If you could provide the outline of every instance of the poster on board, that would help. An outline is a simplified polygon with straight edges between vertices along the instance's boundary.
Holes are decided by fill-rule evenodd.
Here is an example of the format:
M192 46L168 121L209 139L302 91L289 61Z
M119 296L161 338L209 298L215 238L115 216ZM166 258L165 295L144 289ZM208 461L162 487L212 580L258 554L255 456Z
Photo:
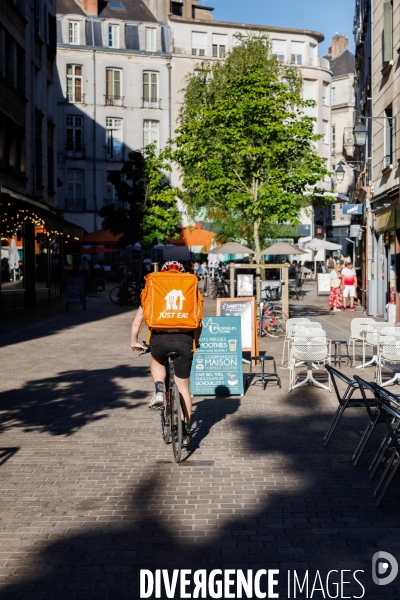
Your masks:
M217 316L224 316L241 317L241 329L242 351L250 351L253 357L256 353L256 307L254 297L245 297L241 298L217 298Z
M317 276L317 294L318 296L322 294L329 294L330 292L330 273L318 273Z
M205 317L202 322L202 330L200 340L200 347L194 356L191 372L190 381L191 395L215 395L223 396L244 394L242 364L241 323L239 317Z
M254 292L254 285L253 283L254 279L254 275L242 274L237 274L237 295L240 297L246 297L253 296Z

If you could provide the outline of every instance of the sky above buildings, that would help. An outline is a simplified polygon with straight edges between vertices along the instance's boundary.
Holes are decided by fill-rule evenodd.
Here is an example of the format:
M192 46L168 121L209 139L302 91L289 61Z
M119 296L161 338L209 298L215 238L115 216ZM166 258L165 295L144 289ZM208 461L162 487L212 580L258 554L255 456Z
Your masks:
M349 39L349 49L354 53L354 44L352 31L353 27L354 8L355 4L354 0L299 0L201 0L200 4L214 7L213 16L215 20L222 20L293 28L314 30L324 34L325 39L320 45L320 57L326 54L332 38L337 33L346 34Z

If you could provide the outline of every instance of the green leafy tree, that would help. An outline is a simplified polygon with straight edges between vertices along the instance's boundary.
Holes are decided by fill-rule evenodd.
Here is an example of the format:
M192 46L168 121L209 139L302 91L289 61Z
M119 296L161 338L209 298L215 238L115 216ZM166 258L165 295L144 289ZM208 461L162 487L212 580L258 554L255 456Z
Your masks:
M220 214L216 212L212 213L212 221L209 226L216 232L216 241L222 243L238 239L245 240L249 247L254 248L254 232L252 224L247 223L244 215L230 209L229 213L225 212ZM259 235L260 245L262 245L262 250L271 240L282 239L294 239L297 235L297 226L286 223L281 223L271 222L264 219L260 221Z
M158 243L166 243L170 237L175 236L181 218L176 206L176 191L171 188L164 172L171 170L168 164L156 154L154 145L146 147L146 153L135 151L130 152L120 171L110 171L107 179L115 186L119 201L127 207L116 208L113 204L105 206L98 213L103 219L102 228L111 230L115 234L122 233L121 244L132 244L139 240L144 248L149 248Z
M316 184L328 174L324 160L316 154L315 143L322 137L313 133L315 119L304 114L304 110L315 105L314 101L303 101L301 94L302 81L298 69L278 62L272 53L269 38L262 36L250 36L241 38L241 44L231 51L224 62L204 63L201 70L188 77L185 90L179 125L169 155L181 168L183 190L182 197L192 215L205 208L209 215L216 214L238 215L244 224L252 230L251 239L258 261L260 256L263 223L298 223L299 210L311 201L304 196L305 189L315 188Z

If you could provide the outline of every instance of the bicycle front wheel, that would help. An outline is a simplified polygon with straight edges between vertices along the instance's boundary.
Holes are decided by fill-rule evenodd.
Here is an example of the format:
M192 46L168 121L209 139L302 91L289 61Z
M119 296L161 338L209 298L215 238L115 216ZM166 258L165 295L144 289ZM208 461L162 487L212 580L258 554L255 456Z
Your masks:
M171 419L171 427L172 443L174 458L176 463L179 463L181 458L182 442L182 436L183 434L182 429L181 408L179 391L175 383L173 383L170 388L170 397Z
M121 288L119 285L111 290L109 296L111 301L119 305L121 304Z

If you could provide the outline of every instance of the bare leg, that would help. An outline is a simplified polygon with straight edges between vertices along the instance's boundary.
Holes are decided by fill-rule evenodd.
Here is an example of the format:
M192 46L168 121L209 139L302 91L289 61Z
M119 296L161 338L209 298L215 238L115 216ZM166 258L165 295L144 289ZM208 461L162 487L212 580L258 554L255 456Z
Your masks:
M154 358L152 358L151 365L151 374L154 382L159 381L165 382L166 374L166 370L164 364L163 364L159 362Z
M175 375L175 382L178 388L181 397L183 401L184 420L187 424L190 420L192 407L192 399L190 394L189 379L181 379ZM166 374L166 369L164 365L156 360L157 359L152 358L151 367L151 372L154 382L159 381L165 382Z
M178 388L181 397L183 401L184 422L189 423L191 415L192 407L192 399L190 394L189 379L181 379L175 375L175 382Z
M354 303L354 298L352 295L350 298L350 307L353 307Z

